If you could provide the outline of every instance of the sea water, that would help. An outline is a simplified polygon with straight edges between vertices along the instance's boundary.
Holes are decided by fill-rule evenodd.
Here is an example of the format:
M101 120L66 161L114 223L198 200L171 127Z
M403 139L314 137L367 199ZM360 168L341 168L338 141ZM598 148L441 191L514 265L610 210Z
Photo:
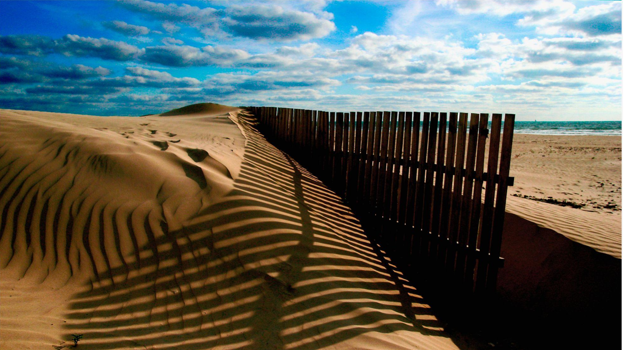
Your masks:
M609 135L622 136L622 121L515 121L514 134L528 134L551 135Z

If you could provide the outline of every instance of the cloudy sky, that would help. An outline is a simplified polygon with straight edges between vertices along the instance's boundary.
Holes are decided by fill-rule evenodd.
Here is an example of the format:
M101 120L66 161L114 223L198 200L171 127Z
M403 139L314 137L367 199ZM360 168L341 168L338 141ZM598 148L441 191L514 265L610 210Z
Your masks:
M342 111L357 110L406 110L452 112L516 113L518 120L621 120L622 75L622 7L619 1L511 0L351 1L311 0L235 1L175 1L122 0L118 1L0 1L0 108L43 110L102 115L143 115L199 102L214 102L233 105L267 105Z

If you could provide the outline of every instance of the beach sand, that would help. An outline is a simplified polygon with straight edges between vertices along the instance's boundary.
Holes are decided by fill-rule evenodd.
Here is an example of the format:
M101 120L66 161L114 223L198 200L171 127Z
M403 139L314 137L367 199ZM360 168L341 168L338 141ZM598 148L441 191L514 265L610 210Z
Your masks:
M339 198L284 153L267 143L235 108L207 104L156 116L136 117L101 117L4 110L0 114L0 349L61 349L73 345L72 334L81 335L79 349L454 349L458 348L415 288L410 286L364 235L358 223Z
M621 183L621 136L554 136L517 134L514 138L511 174L515 179L515 185L509 188L501 256L505 257L505 266L499 272L498 295L505 314L499 315L498 333L515 333L515 339L520 333L528 345L524 348L621 348L622 277L621 260L622 240Z
M454 332L448 332L419 293L364 235L358 222L339 198L286 154L269 144L239 109L225 106L206 104L143 117L102 117L23 111L0 110L0 330L0 349L44 349L70 347L73 334L81 334L80 349L444 349L492 347ZM593 324L620 318L621 230L621 139L617 137L584 137L515 135L512 171L516 184L510 188L502 254L506 261L499 278L499 293L509 315L539 315L545 322L576 317ZM522 319L523 325L510 325L529 336L540 323ZM600 326L613 334L612 326Z

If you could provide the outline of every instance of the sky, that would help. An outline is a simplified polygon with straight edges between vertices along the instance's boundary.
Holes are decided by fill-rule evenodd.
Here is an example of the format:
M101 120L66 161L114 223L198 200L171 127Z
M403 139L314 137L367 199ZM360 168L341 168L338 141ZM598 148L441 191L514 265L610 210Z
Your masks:
M0 108L101 115L140 115L157 113L195 103L212 102L237 106L277 106L335 111L359 111L376 110L491 113L514 113L518 120L622 120L622 6L620 1L511 0L347 1L315 0L265 0L166 1L146 0L92 1L4 1L0 2Z

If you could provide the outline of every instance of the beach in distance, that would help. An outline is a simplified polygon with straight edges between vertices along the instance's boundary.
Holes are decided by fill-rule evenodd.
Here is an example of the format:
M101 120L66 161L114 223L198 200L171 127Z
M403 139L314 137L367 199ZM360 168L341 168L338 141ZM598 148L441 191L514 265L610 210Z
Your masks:
M580 318L588 332L578 336L578 342L608 347L621 342L621 167L622 161L621 136L614 125L584 134L525 133L521 121L514 137L511 164L513 186L509 188L501 255L506 261L499 273L498 296L509 314L540 316L540 320L519 320L515 331L490 339L481 334L466 333L439 317L420 291L366 235L353 211L333 192L287 153L268 142L258 130L256 118L243 108L207 103L142 117L108 117L0 109L0 349L72 349L76 339L79 349L426 349L543 348L532 334L545 331L551 321L554 335L571 337L557 340L557 344L574 344L571 320Z

